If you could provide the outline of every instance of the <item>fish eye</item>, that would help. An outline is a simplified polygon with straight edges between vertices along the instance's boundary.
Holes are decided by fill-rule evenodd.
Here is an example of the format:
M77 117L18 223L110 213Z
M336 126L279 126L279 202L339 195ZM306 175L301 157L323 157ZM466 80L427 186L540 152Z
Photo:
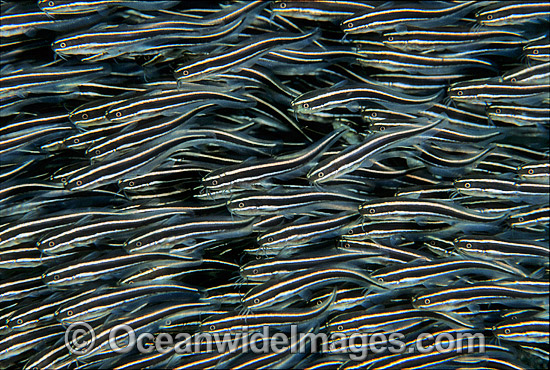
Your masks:
M464 186L466 188L470 188L471 186L471 184L469 183L465 183Z
M260 299L256 298L256 300L255 298L253 302L256 304L260 303Z
M48 244L49 247L52 247L56 244L52 241L50 241Z
M379 283L380 282L383 282L384 281L383 278L379 277L381 278L378 278Z
M54 2L53 1L49 1L48 4L48 6L52 7L53 5L54 7Z
M257 260L260 260L262 257L258 255L256 257Z
M80 180L79 179L76 183L77 187L78 186L82 185L82 181Z
M318 175L319 179L320 178L324 177L324 173L323 172L319 172Z
M322 303L322 301L318 300L316 303L316 305L321 305Z
M353 229L351 229L348 231L348 235L349 233L350 235L354 233Z
M136 246L139 247L143 246L142 245L142 242L138 241L137 243L136 241Z
M166 320L165 323L165 325L171 325L172 321L171 323L171 320Z
M73 315L73 311L72 310L68 310L70 311L67 311L67 316L72 316Z
M464 246L469 249L470 248L472 248L472 244L470 243L468 243Z
M519 222L523 222L524 221L524 217L519 217L518 220Z
M350 21L347 25L348 28L350 28L354 27L354 24L351 22Z
M384 131L385 129L385 127L384 126L380 126L379 129L379 131Z
M83 113L82 115L82 119L88 119L89 116L87 115L89 114Z
M61 182L64 183L68 182L67 181L67 180L64 176L62 179L61 177Z
M501 109L499 108L498 108L494 111L498 114L501 113Z
M286 3L280 3L280 8L286 8Z
M515 77L513 78L511 78L511 82L516 82L517 80Z
M512 331L508 328L506 328L504 331L505 334L508 334Z
M66 43L63 42L58 45L62 48L65 48L66 47Z
M373 117L377 117L377 112L372 112L371 115Z
M425 299L424 302L426 304L430 304L431 300L430 302L430 299Z
M73 140L74 144L78 144L80 142L79 139L77 139L77 138Z
M534 170L532 169L530 169L526 172L529 174L533 174L534 172Z
M270 237L266 240L269 242L273 242L273 238L271 237Z
M339 325L337 328L337 330L341 331L345 328L341 325Z
M21 319L17 319L16 323L19 325L21 325L23 322L23 320Z
M96 149L94 153L97 155L100 155L101 153L101 151L97 149Z
M209 328L211 330L215 330L216 326L215 328L215 325L210 325Z
M303 102L302 107L305 109L309 108L309 104L308 103L304 103Z
M435 244L436 244L434 240L433 240L429 242L430 245L435 246Z
M135 186L134 185L134 181L131 181L127 184L131 187Z
M238 204L239 208L243 208L244 206L244 202L241 202Z
M371 208L367 211L371 214L374 214L376 212L374 208Z
M215 185L214 186L218 184L218 181L217 180L213 180L211 183L213 184L211 185Z
M253 272L254 274L258 274L259 270L258 272L258 269L254 269Z
M59 275L54 275L53 279L55 280L59 280Z
M350 248L350 244L349 243L345 243L344 246L344 248Z
M122 115L122 113L120 112L116 112L115 115L117 117L121 117Z
M182 74L183 76L187 76L189 73L189 71L187 70L183 70Z
M457 95L460 96L464 95L463 94L463 92L459 90L458 92L457 90Z
M389 38L388 36L388 41L393 41L394 39L393 35L392 37L391 35Z
M537 49L535 49L534 51L533 49L533 54L537 55L539 53Z
M487 18L488 20L492 20L493 18L493 16L492 15L488 15Z

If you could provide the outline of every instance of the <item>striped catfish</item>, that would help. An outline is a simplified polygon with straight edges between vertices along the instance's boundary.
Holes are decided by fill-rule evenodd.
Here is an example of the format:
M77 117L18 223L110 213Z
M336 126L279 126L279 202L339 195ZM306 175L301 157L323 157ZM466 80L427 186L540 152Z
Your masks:
M467 178L455 181L454 186L457 191L462 194L484 197L491 197L511 200L517 202L524 202L532 204L539 204L547 199L550 192L550 184L539 182L529 182L491 178Z
M55 93L75 91L81 83L90 81L96 78L103 77L109 74L110 70L109 66L100 64L88 66L67 66L61 67L41 66L24 70L17 70L8 74L3 74L0 78L0 99L9 98L19 96L25 96L31 93Z
M123 101L136 93L126 93L119 95L115 98L108 97L108 98L97 99L79 106L69 113L69 120L77 126L85 128L105 125L109 123L105 116L105 112L112 106Z
M106 239L122 239L135 229L157 223L174 215L174 212L165 212L161 210L160 212L149 212L130 214L125 214L97 219L93 219L89 221L86 217L76 225L68 225L45 236L36 243L37 247L47 254L55 254L78 247L87 246L93 243L97 243Z
M331 268L325 267L312 272L308 271L300 272L292 274L287 277L273 281L269 281L251 289L247 293L242 299L242 303L244 307L253 311L258 310L263 310L273 306L279 305L288 300L296 300L297 297L307 295L309 291L317 289L344 281L379 289L378 283L363 272L359 270L340 268Z
M550 125L550 108L547 106L537 107L513 105L505 105L495 104L487 107L487 116L493 121L504 122L519 126Z
M250 187L256 185L262 185L273 178L282 179L286 179L297 177L302 173L305 173L322 154L345 133L345 130L337 130L303 150L296 153L279 156L268 159L262 159L247 161L237 165L225 167L211 172L202 179L203 186L209 191L214 191L239 187Z
M253 64L263 55L270 51L285 48L302 46L312 41L312 38L316 36L317 30L301 35L279 34L257 37L250 40L229 48L226 50L206 57L194 62L187 63L175 70L175 75L179 82L188 82L201 80L210 77L215 74L248 67Z
M11 357L13 357L31 350L40 344L52 344L63 335L63 327L57 323L25 331L12 333L11 335L6 336L0 340L0 360L5 361Z
M361 13L373 9L373 5L367 3L356 1L323 0L309 1L292 1L278 0L271 3L271 8L275 14L279 14L282 16L300 19L306 19L316 21L328 21L337 22L350 17L357 13Z
M164 263L170 263L177 264L180 268L193 266L201 264L201 260L183 256L158 253L147 253L127 255L118 253L118 255L105 257L77 263L71 262L59 265L50 269L43 274L42 278L44 283L52 289L66 287L70 285L81 284L102 279L119 276L137 268L144 268L149 265Z
M447 3L442 4L438 2L435 6L423 7L416 3L393 5L386 5L369 10L344 20L341 24L341 29L347 34L355 34L372 32L376 32L395 29L396 26L412 26L424 28L428 28L446 25L459 19L479 5L473 1L466 1L459 3L450 5Z
M381 262L380 264L392 263L401 264L408 263L416 260L418 262L422 261L424 262L431 261L433 257L427 253L407 248L402 245L395 246L390 246L367 240L356 240L349 238L349 234L343 236L339 242L339 248L346 252L354 253L358 254L357 258L364 258L366 262L375 263Z
M185 123L189 123L193 120L195 115L206 109L208 109L214 105L209 103L189 110L183 114L176 114L158 118L153 118L145 120L131 121L126 125L132 125L133 130L128 129L122 122L124 133L117 130L110 134L94 141L86 148L86 155L93 161L99 161L113 157L109 155L115 152L120 153L126 152L134 147L138 146L167 134Z
M165 282L167 283L156 284L144 283L115 288L94 288L95 294L89 298L74 302L70 302L58 308L55 313L55 317L61 324L66 325L76 322L83 321L90 321L105 317L122 305L137 304L143 306L155 299L164 301L177 299L178 300L193 299L200 295L199 290L191 287L180 284Z
M309 181L313 183L321 183L335 179L353 171L364 165L367 161L378 153L395 145L401 144L408 139L414 136L427 131L439 124L441 121L406 130L396 130L393 132L386 132L383 134L373 135L362 143L350 146L338 154L323 160L309 172L307 176Z
M122 24L114 27L97 26L89 30L79 32L56 39L51 46L55 54L62 56L80 56L84 62L95 62L120 56L140 50L146 50L156 45L170 41L174 42L181 41L188 43L195 37L204 38L208 36L214 40L223 36L223 32L219 32L219 27L215 26L208 29L199 31L195 25L190 25L184 20L176 18L161 18L160 20L145 22L135 25ZM237 20L231 24L221 27L225 31L232 32L241 22Z
M423 51L440 50L444 49L451 50L466 50L473 49L473 45L477 46L489 44L495 41L524 41L522 34L511 30L479 29L474 30L456 27L458 28L447 29L443 28L437 29L397 31L384 33L383 40L384 44L390 47L402 50Z
M367 103L374 102L388 109L399 109L402 111L425 109L430 107L442 98L443 91L427 96L419 96L406 94L393 90L373 81L365 84L353 84L341 83L328 88L324 88L316 90L300 95L291 102L292 107L296 113L305 114L316 114L316 112L345 107L352 111L358 110Z
M311 308L295 310L286 310L283 312L269 312L237 314L233 312L226 314L209 317L203 320L200 325L200 331L208 333L218 333L231 332L235 333L249 330L253 331L260 330L267 325L271 328L276 328L282 331L289 330L291 325L311 325L312 323L321 321L328 312L330 306L334 300L335 294L333 293L331 297Z
M76 254L72 252L61 254L48 256L43 254L34 244L30 243L26 244L17 247L13 247L5 250L0 250L0 269L25 268L31 268L41 266L47 266L55 263L64 261Z
M61 17L54 18L45 13L34 6L28 6L15 3L15 6L4 5L7 7L6 11L3 5L0 17L0 38L8 37L27 34L43 29L47 30L65 32L70 30L95 24L101 20L100 16Z
M192 247L195 243L195 239L211 239L232 237L248 235L251 231L253 218L235 219L222 217L224 218L202 217L204 218L187 218L177 223L171 222L169 226L160 227L146 233L142 233L131 238L124 244L125 249L130 253L152 252L162 250L171 249L178 244L184 244Z
M128 325L137 336L143 333L151 333L155 332L162 322L166 322L172 319L176 319L187 315L189 311L204 310L206 313L214 307L212 304L198 301L194 302L182 302L176 300L176 302L163 302L164 304L157 305L150 308L139 310L137 314L129 316L124 316L117 322L107 322L93 334L95 337L95 346L84 353L79 354L78 359L87 362L92 362L95 356L99 356L100 360L103 354L113 352L112 341L120 345L121 348L125 348L131 339L129 332L122 330L117 331L111 330L117 325ZM85 333L85 335L91 335L91 333ZM85 337L80 340L89 339Z
M511 1L506 3L498 2L485 7L484 7L475 14L476 22L485 26L502 26L506 25L513 26L519 25L523 23L536 21L547 20L550 18L550 5L546 2L516 1Z
M54 315L56 310L61 306L87 297L91 294L89 291L79 291L71 293L68 297L60 297L56 295L43 300L39 306L33 301L27 305L23 305L24 300L19 303L21 307L14 311L10 317L6 321L7 325L14 331L24 331L48 324L52 324L56 323Z
M515 318L511 318L499 323L492 328L493 334L499 339L519 343L530 343L549 344L549 340L550 324L547 313L542 312L532 316Z
M366 333L381 332L396 332L398 327L405 327L413 323L431 320L448 323L472 329L476 327L458 316L442 312L432 312L425 310L415 309L408 305L381 310L378 305L365 311L353 311L340 314L328 320L326 326L328 331L332 333L343 333L350 334L354 332Z
M550 62L550 45L548 39L543 39L543 40L531 43L523 47L525 57L530 61L541 62Z
M305 221L283 226L267 232L258 236L257 241L260 246L260 250L264 250L266 254L275 254L280 251L284 252L286 247L293 246L297 246L318 241L346 233L348 228L357 223L358 216L356 212L351 213L347 212L317 219Z
M35 297L43 295L47 293L46 286L42 284L41 277L33 273L27 273L23 274L19 274L13 275L8 278L4 278L0 284L0 303L9 302L15 300L19 301L26 297Z
M237 93L229 92L225 89L221 89L213 86L208 86L192 84L187 84L179 90L158 90L140 95L126 100L112 106L107 109L105 115L108 120L112 122L120 122L132 119L140 119L152 117L159 115L170 116L187 113L188 111L196 108L201 105L216 104L228 107L243 108L247 106L250 101L244 97Z
M226 204L228 209L232 214L239 215L272 215L274 211L284 214L300 214L314 212L320 210L332 209L339 210L353 210L357 209L358 204L365 200L365 197L355 193L334 190L328 189L324 191L308 191L307 189L291 190L286 190L282 188L264 195L253 194L240 196L230 199Z
M547 162L537 162L533 163L530 163L519 166L517 170L517 173L520 178L525 181L536 182L548 183L550 178L550 164Z
M510 215L508 219L508 224L513 228L525 228L537 230L537 229L548 230L548 226L550 221L550 207L546 206L537 205L525 210L521 210Z
M503 74L501 78L505 81L524 83L542 82L550 80L550 62L546 62L544 63L537 64L530 66L522 66L510 71Z
M312 269L318 266L326 264L342 264L344 265L355 264L355 261L366 258L375 253L352 250L343 250L341 251L327 250L325 251L308 253L301 257L294 257L282 259L273 257L259 260L254 260L240 267L240 275L246 280L265 282L272 278L286 274Z
M358 56L357 63L363 66L370 67L396 72L406 72L412 74L419 74L433 76L464 73L470 69L494 71L496 68L495 64L489 60L473 56L461 56L458 54L454 54L439 56L428 54L416 53L409 51L393 50L385 47L370 45L357 50Z
M194 139L201 139L205 137L204 134L187 134L184 129L172 131L170 137L160 137L147 143L142 147L138 147L120 156L115 152L112 157L106 157L105 160L86 166L77 171L70 176L65 184L66 189L73 191L78 191L86 189L93 189L111 183L115 183L119 180L149 172L176 151L181 148L195 144Z
M61 228L87 217L91 218L114 215L112 211L103 211L87 209L79 210L72 209L68 211L63 211L44 217L28 220L22 220L16 223L9 223L0 227L0 249L5 249L21 243L34 240L45 233L56 229Z
M526 263L540 265L549 265L550 251L548 246L541 243L517 240L506 240L493 237L471 236L458 237L454 242L455 248L462 254L469 256L493 261L497 260L508 261L514 263Z
M486 78L484 79L472 80L454 83L448 89L448 95L454 102L466 102L470 104L483 105L494 103L509 103L531 105L541 104L550 102L550 82L545 82L534 84L522 84L496 80L492 78Z
M359 208L359 212L366 217L372 220L387 220L385 219L397 220L401 219L408 220L412 218L419 222L439 220L437 221L459 222L461 221L487 223L502 221L508 212L502 212L495 215L486 215L478 211L468 209L452 202L447 202L431 200L413 200L402 198L383 198L377 200L364 203Z
M453 311L460 308L469 306L473 309L480 304L499 303L507 306L516 307L548 307L548 294L549 286L547 281L515 280L498 283L483 282L470 284L471 285L435 289L424 292L417 295L413 298L412 303L416 308L440 311Z
M130 0L47 0L38 0L38 7L44 12L50 15L57 14L81 14L104 11L110 7L127 7L133 9L145 11L150 10L168 9L180 3L180 1L168 0L150 0L146 1Z
M517 276L527 278L526 272L519 268L509 265L492 261L456 258L446 258L427 261L416 261L410 262L405 265L391 266L379 269L371 273L371 277L384 286L398 288L421 285L438 285L447 286L450 280L463 276L472 274L498 278L504 278Z

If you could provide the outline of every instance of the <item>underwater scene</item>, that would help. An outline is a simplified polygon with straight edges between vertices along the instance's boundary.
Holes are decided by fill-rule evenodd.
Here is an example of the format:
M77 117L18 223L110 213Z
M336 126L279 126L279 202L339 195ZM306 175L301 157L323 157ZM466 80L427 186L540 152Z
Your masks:
M31 0L0 3L0 369L547 369L549 360L550 170L550 3L537 1L307 1Z

